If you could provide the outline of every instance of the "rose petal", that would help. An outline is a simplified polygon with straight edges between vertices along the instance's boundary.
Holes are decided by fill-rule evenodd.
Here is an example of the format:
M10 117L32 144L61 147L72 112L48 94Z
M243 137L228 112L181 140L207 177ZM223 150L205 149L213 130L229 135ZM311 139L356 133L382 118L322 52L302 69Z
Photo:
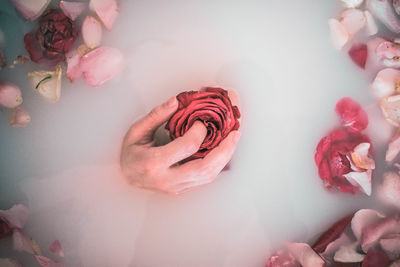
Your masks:
M61 0L59 5L61 9L64 13L67 16L72 20L74 21L83 11L86 7L86 3L80 2L69 2Z
M27 125L31 120L31 118L29 114L24 108L20 107L17 107L13 109L10 115L9 122L10 125L16 127L22 127Z
M33 21L34 20L38 18L44 11L47 7L50 2L50 0L36 0L32 1L22 0L10 0L11 3L16 9L25 19Z
M367 46L366 44L358 43L354 43L348 53L353 62L358 66L363 69L365 69L365 67L367 59L368 51Z
M299 263L297 263L293 256L287 251L281 250L279 251L278 251L273 255L267 259L266 266L267 267L301 267Z
M363 229L361 239L361 246L364 252L366 252L378 242L380 238L386 235L394 233L400 233L400 217L396 214L389 217L383 219L373 224L369 225Z
M400 33L400 23L396 16L396 15L391 5L391 1L387 0L368 0L367 3L367 9L390 30L395 33Z
M66 74L70 81L73 82L80 78L82 75L79 64L81 56L78 52L78 50L72 50L66 54L67 65L68 65Z
M124 66L124 61L123 54L118 50L114 48L108 47L103 46L95 49L86 54L81 58L80 63L80 68L88 85L95 87L99 86L108 81L114 77L121 72Z
M398 134L389 142L387 151L386 152L385 160L388 162L391 162L396 158L400 151L400 134Z
M352 8L344 11L341 15L341 19L340 21L345 28L349 35L352 36L356 34L358 32L365 26L366 20L363 11L356 9Z
M399 91L400 85L400 71L395 69L390 68L386 68L380 71L379 71L371 86L372 91L377 98L381 98L389 96L393 94L397 91Z
M32 86L46 99L51 102L58 102L60 98L61 90L61 81L62 69L59 64L54 71L35 71L28 73L28 77L30 78Z
M367 195L370 196L371 194L371 189L372 185L371 184L371 179L372 173L370 170L363 172L352 172L345 174L344 175L344 176L353 186L358 188Z
M92 49L100 45L102 37L102 27L100 23L97 19L92 16L87 16L84 21L82 27L82 36L85 43L90 49Z
M386 172L383 176L383 178L382 183L378 186L377 191L377 195L379 200L383 203L389 206L395 207L400 210L400 177L397 173L393 172Z
M400 125L400 95L394 95L382 99L380 102L380 107L386 120L391 124L394 126L399 127Z
M376 223L384 218L384 216L376 211L377 210L367 209L361 209L355 213L352 220L351 221L351 228L357 240L360 240L362 235L363 230L368 226Z
M370 143L364 142L366 143L361 143L355 147L351 153L351 158L353 163L359 168L365 169L367 170L371 169L375 169L375 161L371 158L369 157L369 153L371 145Z
M364 260L365 255L359 253L358 254L357 249L360 243L356 242L351 244L341 246L335 254L333 259L337 262L344 262L342 263L351 262L360 262Z
M363 2L363 0L341 0L346 7L348 8L352 8L359 7Z
M31 240L26 237L20 230L16 229L13 232L13 246L14 250L20 251L24 251L30 253L30 254L34 254L34 249L33 251Z
M0 266L5 267L22 267L22 264L17 261L17 260L10 258L0 258Z
M332 260L335 252L342 246L351 244L351 241L349 237L344 233L342 233L340 237L336 239L327 245L325 251L320 255L324 258L327 259Z
M64 265L64 264L56 262L44 256L36 255L35 257L40 266L45 267L63 267Z
M17 204L7 210L0 210L0 219L1 219L7 222L11 228L17 228L22 229L24 226L29 214L29 212L28 208L21 204Z
M400 45L397 43L388 41L384 41L377 46L376 50L376 54L380 64L386 67L390 67L399 68L400 66Z
M0 106L2 106L8 108L13 108L19 106L23 101L22 95L20 89L16 86L12 84L0 81Z
M329 19L328 22L330 30L331 40L333 44L336 49L340 49L348 42L349 38L349 34L346 29L345 26L335 19Z
M288 250L299 263L304 267L317 267L321 266L321 267L325 266L325 262L324 261L308 244L302 243L287 243L286 246Z
M50 251L51 251L56 255L61 256L59 257L64 257L64 254L60 243L59 240L55 240L50 246Z
M375 20L371 14L367 9L365 12L364 10L364 14L366 21L366 32L368 35L369 36L375 35L378 31L378 28L376 24Z
M118 5L116 0L90 0L90 4L89 5L91 10L95 11L98 16L103 23L107 30L112 30L113 25L119 13L118 9Z
M400 234L394 234L386 236L385 237L379 240L380 247L381 247L383 251L387 254L390 260L393 260L400 259Z
M382 251L375 248L371 248L368 252L363 262L362 263L362 267L375 267L380 266L385 267L383 266L388 266L390 261L389 260L388 256Z
M359 103L348 97L346 97L339 100L336 105L335 110L341 119L342 125L352 132L359 132L363 130L367 127L368 123L368 118L367 114L361 107Z

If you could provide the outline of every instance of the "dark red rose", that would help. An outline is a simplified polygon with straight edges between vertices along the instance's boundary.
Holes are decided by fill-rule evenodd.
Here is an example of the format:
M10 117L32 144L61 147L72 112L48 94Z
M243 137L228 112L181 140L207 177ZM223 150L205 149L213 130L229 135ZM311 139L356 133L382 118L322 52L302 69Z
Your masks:
M345 176L346 175L353 172L366 172L370 170L358 167L359 162L355 162L351 154L358 145L362 143L370 143L369 153L372 153L372 146L368 137L360 133L353 133L343 129L335 130L329 135L321 139L317 147L315 157L315 162L318 168L320 178L323 180L325 186L328 188L336 187L343 192L355 194L357 187L353 184L351 184Z
M72 20L65 15L61 10L51 9L46 11L39 20L39 28L35 31L28 33L24 36L24 41L26 49L30 56L31 60L37 63L44 63L50 66L54 66L60 62L65 61L65 53L68 51L78 35Z
M384 267L388 267L390 262L389 258L385 252L376 248L373 248L369 249L362 263L362 267L378 267L376 266Z
M239 123L240 113L237 106L233 106L226 90L220 88L206 87L199 91L192 91L180 93L177 97L179 104L178 109L166 124L166 129L169 130L171 138L174 139L183 135L193 125L195 121L202 121L207 128L207 134L198 152L187 159L185 161L204 157L224 139L230 132L239 129Z
M1 218L0 221L0 239L1 239L7 236L11 233L11 229L8 223L4 221Z

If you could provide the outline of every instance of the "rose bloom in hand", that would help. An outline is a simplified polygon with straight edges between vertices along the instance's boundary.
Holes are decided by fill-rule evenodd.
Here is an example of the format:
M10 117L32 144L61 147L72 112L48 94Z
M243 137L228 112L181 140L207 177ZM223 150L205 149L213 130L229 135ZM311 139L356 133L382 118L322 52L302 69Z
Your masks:
M169 143L163 146L155 146L154 135L155 131L163 124L169 120L173 114L177 111L179 103L175 96L166 102L156 107L147 115L133 124L128 131L123 141L120 162L122 171L128 182L138 187L173 194L179 194L190 190L198 186L204 185L212 182L230 160L233 154L240 136L240 132L236 130L231 131L224 139L203 158L194 159L189 161L183 161L198 152L207 135L207 129L203 122L199 121L195 121L192 126L188 129L184 135L178 137ZM233 102L236 102L237 98L233 92L229 92L230 97Z

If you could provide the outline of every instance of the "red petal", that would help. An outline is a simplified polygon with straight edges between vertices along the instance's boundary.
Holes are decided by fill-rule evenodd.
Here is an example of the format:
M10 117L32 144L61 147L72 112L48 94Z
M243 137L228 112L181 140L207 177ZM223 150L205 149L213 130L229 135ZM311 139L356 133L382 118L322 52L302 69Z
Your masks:
M348 53L352 60L355 64L363 69L365 69L365 66L367 58L368 53L367 46L366 44L359 43L355 43L351 48Z
M385 267L389 266L389 257L382 251L375 248L370 248L372 249L369 249L367 254L362 263L362 267Z
M365 111L361 107L359 103L350 98L346 97L337 102L335 110L341 119L343 126L347 128L351 132L359 132L363 130L367 127L368 123L368 117Z

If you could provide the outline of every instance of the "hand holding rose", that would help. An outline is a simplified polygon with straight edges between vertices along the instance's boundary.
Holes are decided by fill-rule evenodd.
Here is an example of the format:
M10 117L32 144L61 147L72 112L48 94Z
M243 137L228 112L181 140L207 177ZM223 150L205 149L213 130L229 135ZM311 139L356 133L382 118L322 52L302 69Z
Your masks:
M224 132L226 135L224 139L219 138L219 143L214 146L203 158L195 158L189 161L187 159L196 154L200 149L204 149L204 142L214 137L210 135L210 126L200 118L189 123L184 131L171 142L163 146L155 147L153 137L156 130L173 116L181 106L176 97L172 97L168 102L156 107L147 115L132 125L128 131L123 141L120 161L122 171L130 183L138 187L173 194L178 194L189 190L201 185L211 183L231 159L237 143L240 137L240 132L235 129L231 128L229 132ZM214 131L212 134L218 136L220 133ZM232 124L229 117L227 126Z

